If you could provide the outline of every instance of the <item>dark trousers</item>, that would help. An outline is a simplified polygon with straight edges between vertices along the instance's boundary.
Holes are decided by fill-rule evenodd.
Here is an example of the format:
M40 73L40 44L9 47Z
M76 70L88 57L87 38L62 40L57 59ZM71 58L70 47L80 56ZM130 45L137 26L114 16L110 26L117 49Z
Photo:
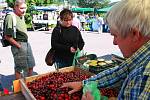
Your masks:
M58 68L62 68L72 66L73 60L66 60L58 58L55 58L56 67Z

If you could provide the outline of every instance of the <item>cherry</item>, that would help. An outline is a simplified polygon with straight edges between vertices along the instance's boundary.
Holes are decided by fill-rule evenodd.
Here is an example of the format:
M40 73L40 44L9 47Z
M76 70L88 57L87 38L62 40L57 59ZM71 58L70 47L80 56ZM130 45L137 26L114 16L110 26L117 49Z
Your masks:
M27 86L31 92L37 100L80 100L82 95L82 92L77 92L71 95L68 94L68 91L72 90L69 88L59 88L61 87L63 83L77 81L82 81L82 80L87 78L91 76L90 75L86 75L79 70L75 70L75 71L60 73L62 72L57 72L51 73L48 75L43 76L37 79L27 83Z

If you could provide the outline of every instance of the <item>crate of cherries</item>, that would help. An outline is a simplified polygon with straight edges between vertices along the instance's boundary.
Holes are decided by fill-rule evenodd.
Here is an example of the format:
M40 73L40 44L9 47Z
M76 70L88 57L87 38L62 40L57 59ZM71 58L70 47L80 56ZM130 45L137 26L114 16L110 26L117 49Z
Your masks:
M77 81L81 81L90 77L90 75L86 75L82 73L82 71L77 70L79 71L63 72L55 72L45 76L39 77L41 78L36 79L31 82L27 82L27 84L26 84L28 88L36 99L37 100L80 100L82 96L82 91L77 92L73 94L69 95L68 92L69 91L72 89L68 88L59 88L61 87L63 83Z
M61 88L62 84L68 82L82 81L83 80L88 78L93 74L87 71L83 70L79 68L76 68L76 70L74 70L63 72L65 71L55 72L51 73L36 77L31 77L30 80L26 79L26 89L27 87L30 92L32 96L33 95L35 100L81 100L82 94L82 90L73 94L69 95L68 92L72 89L68 88ZM115 94L111 92L110 94L109 90L111 89L102 89L101 94L104 95L109 96L107 97L117 96L115 92Z

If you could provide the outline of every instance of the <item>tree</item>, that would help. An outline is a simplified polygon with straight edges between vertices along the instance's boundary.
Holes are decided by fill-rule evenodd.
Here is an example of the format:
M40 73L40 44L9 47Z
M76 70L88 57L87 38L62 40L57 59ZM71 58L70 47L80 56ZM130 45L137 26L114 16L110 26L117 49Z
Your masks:
M88 8L86 7L90 8L88 7L93 8L102 8L108 6L108 5L110 1L111 0L78 0L77 3L79 7L83 7Z
M8 7L9 7L13 8L15 0L6 0L6 1L8 5Z
M27 25L28 28L31 28L32 26L32 16L34 13L38 13L35 11L33 11L33 6L47 6L54 3L53 1L55 0L26 0L27 8L27 9L25 17L25 21ZM15 0L6 0L6 1L8 5L8 7L9 7L13 8Z

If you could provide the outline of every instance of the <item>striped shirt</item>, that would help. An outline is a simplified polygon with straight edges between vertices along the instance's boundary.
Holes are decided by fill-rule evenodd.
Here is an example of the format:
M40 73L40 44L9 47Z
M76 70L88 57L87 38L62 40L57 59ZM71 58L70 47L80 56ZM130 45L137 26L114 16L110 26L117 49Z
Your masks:
M118 97L119 100L150 100L150 40L145 44L138 50L129 58L120 65L115 67L111 69L106 70L86 80L83 80L83 84L85 84L89 81L97 81L98 83L98 87L101 88L112 88L117 87L120 91Z

